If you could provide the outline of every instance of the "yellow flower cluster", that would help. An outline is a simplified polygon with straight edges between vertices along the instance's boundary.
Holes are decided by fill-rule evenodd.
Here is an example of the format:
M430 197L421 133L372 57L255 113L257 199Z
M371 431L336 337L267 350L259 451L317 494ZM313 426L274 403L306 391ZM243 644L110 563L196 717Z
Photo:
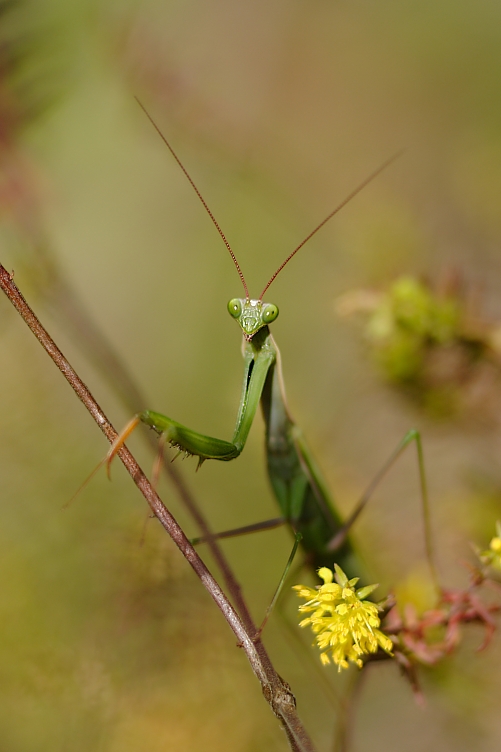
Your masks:
M336 582L333 582L334 573L326 567L319 568L318 575L325 583L315 589L300 585L293 586L301 598L307 599L307 603L299 605L300 613L313 612L299 623L302 628L309 625L316 636L315 640L321 652L320 656L322 663L328 664L331 660L338 666L338 670L349 667L349 661L363 667L362 656L377 652L379 646L391 655L392 641L379 630L380 622L377 605L364 599L378 586L374 584L355 591L355 586L359 578L348 579L340 567L334 564Z

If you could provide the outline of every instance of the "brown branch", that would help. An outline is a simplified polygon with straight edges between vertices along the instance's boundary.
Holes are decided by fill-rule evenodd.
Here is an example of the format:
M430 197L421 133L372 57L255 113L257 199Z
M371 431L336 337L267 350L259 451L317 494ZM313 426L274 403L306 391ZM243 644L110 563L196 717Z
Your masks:
M296 752L314 752L314 747L296 713L295 701L289 687L276 673L268 660L262 660L257 648L259 641L255 644L233 607L175 520L151 485L130 451L123 445L118 455L155 515L188 561L221 611L245 652L253 671L261 684L263 693L275 714L282 722L292 750ZM14 283L12 275L0 264L0 286L20 315L59 369L109 441L115 441L117 433L86 386L76 373L31 309Z
M39 243L37 259L43 268L42 278L50 281L40 289L47 307L69 332L90 361L101 371L111 387L118 395L127 410L131 413L142 412L148 403L130 375L127 369L109 342L89 316L78 295L61 273L54 260L47 245ZM212 532L208 522L179 470L162 454L163 468L183 503L202 533L202 537L207 544L223 576L226 587L241 618L249 634L257 634L257 627L254 623L238 582L227 559ZM143 433L152 448L156 451L158 439L156 435L149 431ZM263 660L269 660L261 643L257 648Z

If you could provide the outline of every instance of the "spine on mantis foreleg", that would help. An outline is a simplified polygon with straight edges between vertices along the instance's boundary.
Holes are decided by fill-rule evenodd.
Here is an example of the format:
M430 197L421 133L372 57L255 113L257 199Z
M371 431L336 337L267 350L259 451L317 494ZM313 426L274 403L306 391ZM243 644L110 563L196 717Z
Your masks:
M152 428L158 433L163 435L168 443L187 455L196 455L199 459L199 466L207 459L214 459L224 461L235 459L241 452L241 448L232 443L198 433L175 421L159 413L147 409L139 415L141 421Z
M329 550L328 544L342 526L340 517L333 507L320 472L307 446L300 430L290 416L286 402L279 351L271 335L268 336L275 349L275 363L268 371L261 402L266 428L266 442L267 464L270 481L284 516L294 529L302 534L301 544L312 566L316 568L326 566L332 569L334 560L349 576L360 575L360 566L348 537L336 551Z

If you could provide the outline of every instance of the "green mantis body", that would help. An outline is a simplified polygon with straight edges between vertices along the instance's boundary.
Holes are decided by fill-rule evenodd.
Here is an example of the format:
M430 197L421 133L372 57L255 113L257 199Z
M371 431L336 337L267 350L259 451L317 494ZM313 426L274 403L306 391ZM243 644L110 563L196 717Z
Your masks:
M332 566L334 558L346 572L352 573L354 553L345 532L365 502L365 498L348 524L343 525L330 500L325 484L300 431L290 416L286 402L279 351L268 327L278 316L278 306L261 302L264 295L275 278L298 251L321 227L395 159L397 155L391 157L349 194L289 255L269 280L258 300L252 300L238 262L224 234L194 182L166 139L144 107L139 103L189 181L210 217L231 256L244 288L245 298L231 300L228 305L229 312L240 324L244 339L243 351L245 367L242 391L234 434L231 443L198 433L159 413L147 410L140 414L137 419L154 429L167 441L181 452L198 457L199 466L206 460L230 461L238 457L243 449L259 403L261 404L266 427L266 452L269 478L282 513L282 521L287 523L302 536L301 544L313 566ZM404 447L411 438L406 438L402 443Z
M279 351L268 326L278 315L278 309L275 305L247 299L232 299L227 306L230 313L240 323L244 336L243 352L245 367L241 398L233 439L229 442L197 433L161 414L147 410L139 416L140 420L164 436L178 450L199 457L199 465L209 459L228 461L237 458L243 449L259 403L262 409L266 428L266 451L269 479L280 508L283 520L302 536L301 544L309 561L316 567L333 565L333 552L330 546L341 526L341 520L334 510L323 481L299 429L290 416L286 402ZM336 553L336 560L349 571L354 571L349 561L354 556L349 542L346 538Z

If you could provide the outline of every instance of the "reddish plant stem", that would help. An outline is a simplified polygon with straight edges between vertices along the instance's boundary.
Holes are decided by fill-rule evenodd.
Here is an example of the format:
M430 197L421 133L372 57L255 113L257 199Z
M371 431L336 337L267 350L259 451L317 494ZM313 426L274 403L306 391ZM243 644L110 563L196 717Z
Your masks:
M100 330L95 326L82 304L76 291L72 289L57 267L46 246L39 249L38 259L43 263L44 278L51 281L42 291L45 303L54 316L62 320L71 337L78 341L79 347L103 374L113 390L117 393L127 410L133 413L141 412L147 403L122 362ZM207 521L182 475L174 464L162 454L163 468L185 506L200 529L203 537L223 576L226 588L249 634L257 634L257 628L252 618L238 582L227 559L212 532ZM152 431L142 432L155 452L157 448L158 438ZM263 646L258 644L257 648L263 660L267 659Z
M275 672L267 655L256 649L261 641L254 642L238 615L216 581L160 498L151 485L130 451L124 446L119 450L118 455L155 515L188 561L221 611L245 652L253 670L261 685L264 696L283 725L292 750L296 752L314 752L314 747L297 715L294 698L288 686ZM0 264L0 287L59 369L109 441L113 442L117 436L116 431L84 383L79 377L31 309L14 283L12 275Z

